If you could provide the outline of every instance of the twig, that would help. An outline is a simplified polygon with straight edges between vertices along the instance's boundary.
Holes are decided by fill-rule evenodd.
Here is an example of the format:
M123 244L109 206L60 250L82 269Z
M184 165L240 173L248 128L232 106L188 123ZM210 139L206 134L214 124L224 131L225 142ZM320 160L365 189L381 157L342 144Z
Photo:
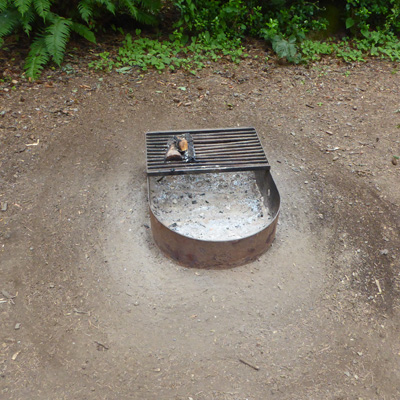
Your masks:
M239 357L239 361L244 364L248 366L257 371L260 369L259 367L248 362L240 358Z
M379 294L382 294L382 291L379 280L377 279L375 279L375 282L379 292Z
M90 312L82 311L75 309L74 308L74 312L78 314L86 314L90 315Z
M37 142L29 144L26 144L26 146L36 146L40 143L40 139L38 139Z
M333 148L328 148L324 150L327 152L333 152L341 149L339 147L335 147Z
M96 341L94 341L97 345L105 349L106 350L110 349L109 348L109 347L100 342Z

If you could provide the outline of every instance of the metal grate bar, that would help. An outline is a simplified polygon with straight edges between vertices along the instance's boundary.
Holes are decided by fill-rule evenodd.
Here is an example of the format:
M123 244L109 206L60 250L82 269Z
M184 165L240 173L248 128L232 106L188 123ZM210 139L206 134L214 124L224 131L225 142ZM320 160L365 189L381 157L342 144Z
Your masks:
M254 128L250 127L248 128L234 128L178 131L173 131L151 132L146 133L147 167L147 174L155 176L189 174L211 172L227 172L264 169L269 169L270 167L258 136ZM187 163L183 161L165 162L164 158L167 147L168 138L179 134L190 133L193 139L193 143L196 154L196 162Z

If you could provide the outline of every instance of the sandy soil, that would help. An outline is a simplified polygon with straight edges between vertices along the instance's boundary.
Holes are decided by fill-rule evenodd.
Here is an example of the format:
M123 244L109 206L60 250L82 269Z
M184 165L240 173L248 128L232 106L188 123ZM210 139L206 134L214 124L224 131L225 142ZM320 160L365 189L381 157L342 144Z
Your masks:
M97 75L74 63L67 73L48 72L42 82L32 84L8 81L0 85L0 328L0 399L174 399L178 400L349 399L400 399L399 297L400 293L400 166L392 156L400 156L400 83L398 65L376 61L360 65L339 65L329 62L307 67L263 65L250 58L239 66L218 63L194 76L183 73L111 74ZM224 271L184 268L165 258L152 241L148 215L144 136L146 131L254 125L261 138L283 201L276 239L271 249L254 263Z

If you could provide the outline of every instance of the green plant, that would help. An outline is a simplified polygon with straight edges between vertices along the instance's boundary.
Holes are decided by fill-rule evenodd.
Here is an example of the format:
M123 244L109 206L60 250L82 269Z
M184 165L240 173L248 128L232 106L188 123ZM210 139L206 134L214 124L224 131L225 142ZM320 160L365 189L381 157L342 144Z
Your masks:
M288 62L299 63L301 56L297 53L296 39L293 35L287 40L280 36L276 36L272 41L272 45L273 49L280 58L285 58Z
M323 42L310 40L306 40L301 43L300 48L302 56L303 61L307 62L312 61L316 61L320 60L322 55L331 55L333 52L333 45L328 42Z
M155 14L161 4L160 0L82 0L70 3L57 0L0 0L0 39L16 31L22 31L30 37L34 33L29 52L25 62L26 76L31 79L37 78L44 66L51 60L59 66L63 59L66 47L72 32L76 33L91 42L95 43L95 36L93 30L96 24L96 19L106 13L119 14L127 13L137 20L144 23L156 23Z
M88 64L90 68L94 68L96 71L103 70L107 71L111 71L114 65L114 61L110 59L110 53L108 52L104 52L97 54L99 58L99 59L92 61Z
M374 30L383 30L386 32L400 33L400 22L399 18L400 14L400 3L396 0L347 0L345 5L346 19L346 29L350 29L355 36L359 36L360 31L371 28Z
M129 72L132 67L137 67L145 71L150 68L154 68L160 71L165 69L174 70L182 68L193 73L205 67L209 61L215 61L224 57L236 63L241 59L247 56L244 52L239 40L229 40L221 34L214 40L206 36L193 37L189 43L182 43L182 36L179 32L175 32L175 34L171 35L171 40L162 41L145 37L138 37L133 39L131 35L127 34L123 43L119 49L114 61L110 59L110 53L100 53L98 59L90 63L89 66L97 70L110 70L115 67L117 72L124 73Z
M400 61L400 43L397 37L391 32L387 33L380 31L371 31L366 29L361 32L363 37L352 40L346 38L341 41L335 42L331 41L323 42L307 40L303 42L300 47L303 61L307 62L319 60L323 55L333 55L343 59L347 62L356 62L365 61L367 57L375 57L383 59L388 59L392 61Z

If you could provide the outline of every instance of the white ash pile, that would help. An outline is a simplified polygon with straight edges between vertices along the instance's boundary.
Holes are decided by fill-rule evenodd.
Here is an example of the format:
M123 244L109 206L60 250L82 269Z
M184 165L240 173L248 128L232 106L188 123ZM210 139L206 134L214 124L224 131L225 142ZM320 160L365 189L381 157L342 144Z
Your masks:
M212 173L193 175L166 176L162 178L151 177L150 196L152 204L152 210L159 221L171 229L183 235L202 240L217 241L240 239L255 234L269 224L271 217L268 209L264 204L264 199L257 185L254 172L218 173Z

